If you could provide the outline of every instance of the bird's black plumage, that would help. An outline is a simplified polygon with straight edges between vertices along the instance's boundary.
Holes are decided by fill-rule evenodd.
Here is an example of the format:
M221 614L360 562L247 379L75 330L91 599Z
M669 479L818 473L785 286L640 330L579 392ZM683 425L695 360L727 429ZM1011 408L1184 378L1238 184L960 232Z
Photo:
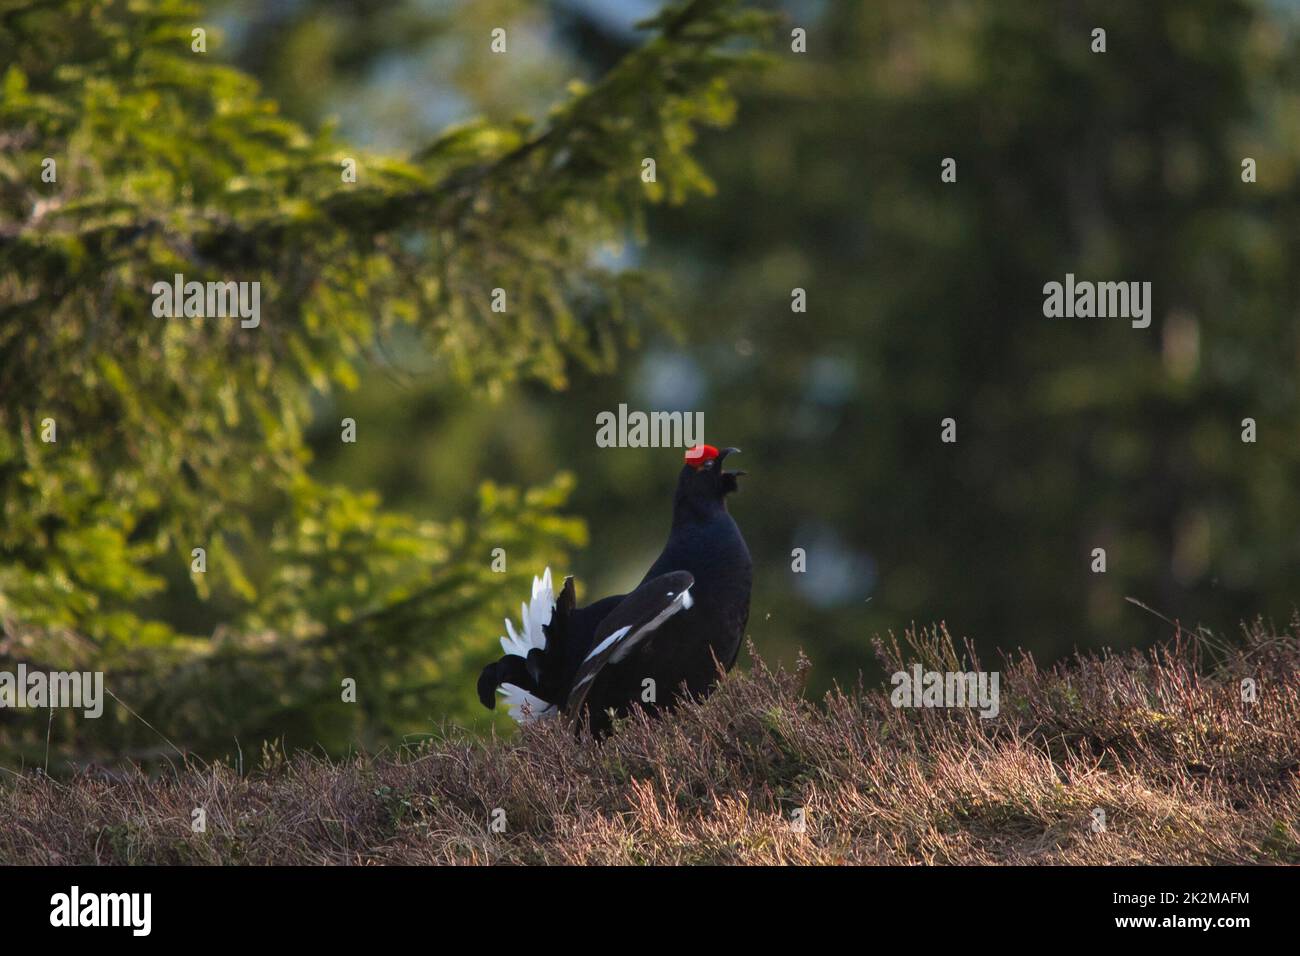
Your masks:
M601 734L609 728L609 712L625 716L635 705L655 710L678 700L683 688L697 698L713 690L720 666L729 670L736 659L748 619L752 576L752 561L742 534L726 507L726 495L737 490L738 472L723 471L723 460L737 449L716 450L704 445L689 452L675 491L670 533L664 549L635 590L576 608L572 578L566 578L545 625L530 640L505 641L515 651L484 668L477 685L480 699L487 708L495 707L497 687L505 685L531 695L532 718L561 712L577 723L588 720L593 731ZM533 612L536 616L540 589L535 585Z

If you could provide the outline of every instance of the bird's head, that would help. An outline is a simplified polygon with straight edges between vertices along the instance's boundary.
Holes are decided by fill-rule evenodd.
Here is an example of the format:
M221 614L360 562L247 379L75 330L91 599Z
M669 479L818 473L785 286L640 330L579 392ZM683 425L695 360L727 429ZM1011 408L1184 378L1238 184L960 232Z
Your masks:
M685 452L685 463L679 477L677 499L679 503L720 504L727 494L738 490L738 477L747 474L743 471L723 471L723 463L728 455L740 452L737 448L728 447L721 450L709 445L696 445Z

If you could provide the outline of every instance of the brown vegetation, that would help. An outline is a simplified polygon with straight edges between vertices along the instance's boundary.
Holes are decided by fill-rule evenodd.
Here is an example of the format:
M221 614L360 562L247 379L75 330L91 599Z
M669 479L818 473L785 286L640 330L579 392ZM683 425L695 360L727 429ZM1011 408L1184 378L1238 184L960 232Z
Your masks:
M967 711L894 709L886 687L833 693L819 704L801 698L802 672L771 671L756 658L748 675L732 675L712 698L657 721L633 718L604 743L576 739L557 723L529 728L509 738L476 739L454 728L405 751L332 763L308 754L265 753L256 772L192 761L163 774L84 772L65 782L26 772L0 781L0 861L23 863L823 863L1056 864L1300 862L1300 619L1278 634L1257 626L1232 650L1183 634L1149 654L1083 656L1046 671L1022 654L1002 664L1000 716L985 721ZM919 661L934 669L965 670L963 657L945 631L880 643L879 652L889 671ZM1248 676L1258 683L1257 701L1243 703L1240 682ZM191 833L191 813L206 809L207 832ZM1107 814L1103 832L1089 826L1095 808ZM493 812L504 811L505 832L492 832ZM804 809L804 832L791 824L798 808Z

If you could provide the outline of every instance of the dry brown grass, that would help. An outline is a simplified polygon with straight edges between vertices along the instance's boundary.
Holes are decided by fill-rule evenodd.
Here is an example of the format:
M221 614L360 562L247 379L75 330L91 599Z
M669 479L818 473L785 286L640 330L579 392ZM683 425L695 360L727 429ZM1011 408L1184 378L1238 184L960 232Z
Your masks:
M604 743L575 739L558 725L536 727L506 739L476 740L454 729L410 751L332 763L311 755L265 755L262 768L244 777L228 766L190 765L162 775L86 773L66 782L25 774L0 782L0 861L23 863L596 863L936 863L941 864L1300 863L1300 624L1280 634L1256 628L1241 647L1211 657L1204 642L1183 637L1150 654L1086 656L1046 671L1022 655L1003 663L1000 717L984 721L965 711L896 711L883 688L832 694L818 704L801 698L802 672L770 671L756 659L749 675L733 675L712 698L657 722L634 718ZM937 669L965 669L948 635L940 632L879 647L890 670L918 660ZM1258 702L1243 705L1239 687L1243 676L1258 681ZM207 833L190 832L191 810L206 808ZM495 808L505 811L506 832L494 834L490 823ZM1094 808L1107 812L1105 832L1088 827ZM795 808L805 808L805 832L790 825Z

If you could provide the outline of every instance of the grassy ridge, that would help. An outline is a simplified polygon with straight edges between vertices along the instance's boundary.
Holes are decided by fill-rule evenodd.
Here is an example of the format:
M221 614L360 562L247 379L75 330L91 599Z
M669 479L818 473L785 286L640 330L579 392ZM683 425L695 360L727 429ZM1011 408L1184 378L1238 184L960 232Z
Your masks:
M1083 656L1047 671L1019 654L1001 666L1001 714L987 721L964 711L894 709L885 688L857 688L811 703L801 696L802 672L771 671L755 658L750 674L731 676L707 702L685 706L666 720L632 719L604 744L575 738L558 725L532 727L508 739L475 739L454 729L407 751L332 763L308 754L263 754L259 769L243 774L226 765L177 764L169 774L86 772L64 782L33 774L5 774L0 785L0 861L8 863L943 863L1300 863L1300 620L1280 634L1257 626L1232 650L1183 634L1150 654ZM889 671L918 662L939 670L964 670L969 659L943 631L877 643ZM1257 681L1258 700L1245 705L1239 683L1247 676ZM194 808L206 809L207 832L190 832ZM1104 831L1089 826L1096 808L1106 811ZM806 827L798 833L791 816L802 807ZM506 828L493 832L494 810Z

